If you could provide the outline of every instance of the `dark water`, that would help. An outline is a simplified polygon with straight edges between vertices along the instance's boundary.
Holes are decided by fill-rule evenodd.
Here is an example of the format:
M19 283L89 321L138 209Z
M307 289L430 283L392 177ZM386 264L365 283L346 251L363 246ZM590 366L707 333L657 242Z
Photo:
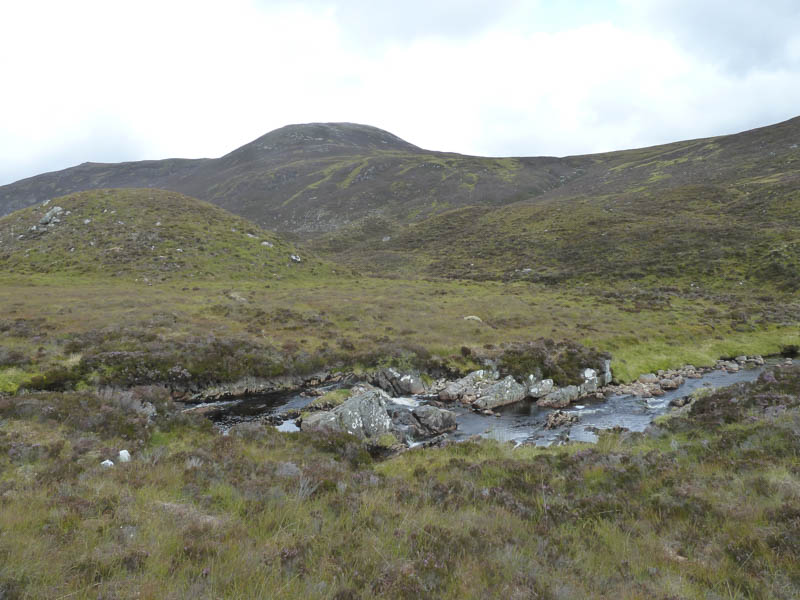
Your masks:
M744 368L735 373L716 370L707 373L698 379L687 379L684 385L657 398L646 399L634 396L615 396L602 400L573 405L563 410L568 413L578 415L580 422L550 430L544 429L547 418L553 409L540 408L532 402L524 402L496 409L497 416L486 416L475 413L465 407L457 406L447 407L457 414L458 430L451 435L451 439L462 440L474 435L521 444L549 445L565 440L595 442L598 436L590 429L606 429L621 427L634 431L643 431L654 419L670 410L670 401L685 396L700 388L717 388L754 380L767 368L778 363L778 359L771 359L764 367ZM238 422L264 419L301 410L315 398L296 393L284 393L248 397L232 402L219 403L209 417L223 430ZM392 399L397 405L409 407L417 406L426 402L422 396ZM292 418L276 426L283 431L299 431Z

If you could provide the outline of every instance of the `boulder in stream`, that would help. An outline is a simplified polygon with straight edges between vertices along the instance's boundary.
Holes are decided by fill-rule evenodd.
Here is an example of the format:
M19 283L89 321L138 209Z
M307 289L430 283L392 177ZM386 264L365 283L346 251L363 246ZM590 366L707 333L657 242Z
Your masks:
M377 372L374 378L374 384L385 391L397 396L425 394L428 390L418 373L402 373L393 368L385 368Z
M482 409L490 409L515 403L524 399L528 394L526 387L516 382L512 375L505 378L493 384L481 392L479 397L474 401L473 405Z
M480 389L491 384L495 380L490 372L485 370L475 371L460 379L446 384L444 388L438 394L439 400L447 402L450 401L457 401L477 397Z
M552 429L567 425L577 423L580 419L578 415L574 413L569 413L562 410L557 410L552 412L547 416L547 420L545 425L545 429Z
M563 408L567 406L572 402L580 397L581 391L578 386L572 385L557 389L537 401L537 405L541 407L558 408Z
M395 433L399 438L410 442L418 442L456 430L457 426L455 413L429 405L425 405L409 410L403 407L391 408L389 410L392 420Z
M363 439L376 438L392 430L392 422L387 411L387 402L388 398L382 390L371 389L352 396L341 405L330 411L320 411L306 417L302 423L302 430L309 431L345 432Z

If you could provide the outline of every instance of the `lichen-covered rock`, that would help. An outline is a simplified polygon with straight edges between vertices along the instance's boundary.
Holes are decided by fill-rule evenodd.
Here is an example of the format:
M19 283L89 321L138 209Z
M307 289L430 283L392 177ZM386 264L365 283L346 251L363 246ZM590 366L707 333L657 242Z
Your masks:
M539 382L534 375L530 375L527 382L528 396L537 399L545 396L553 391L554 387L554 383L552 379L544 379Z
M528 393L526 387L516 382L517 381L510 375L503 379L493 384L480 392L480 395L473 404L477 407L483 409L490 409L515 403L524 399Z
M426 393L427 389L418 373L402 373L393 368L386 368L380 370L375 376L374 381L375 385L387 392L398 396L407 395L417 395Z
M426 405L409 410L404 407L390 407L389 412L393 422L394 432L397 437L407 442L418 442L453 431L457 428L456 415L450 411Z
M427 437L453 431L457 429L456 414L450 411L427 405L414 408L412 413L424 430Z
M563 408L567 406L572 402L580 397L580 388L577 386L572 385L557 389L537 401L537 405L542 407L557 408Z
M580 391L581 395L593 393L597 391L600 384L597 373L594 369L588 368L582 372L584 380L580 387Z
M481 387L488 385L494 380L490 372L483 370L475 371L456 381L447 383L438 395L440 401L456 401L464 399L465 396L476 397Z
M302 430L307 431L345 432L363 439L376 438L391 431L392 427L392 421L388 414L386 407L387 395L379 390L372 389L356 395L352 396L342 404L331 411L322 411L314 413L304 418L302 424Z

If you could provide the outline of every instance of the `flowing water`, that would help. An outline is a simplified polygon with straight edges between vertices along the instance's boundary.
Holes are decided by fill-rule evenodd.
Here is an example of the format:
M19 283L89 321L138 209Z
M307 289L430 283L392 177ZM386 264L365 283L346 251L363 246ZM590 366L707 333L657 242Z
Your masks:
M457 414L458 430L449 436L455 440L463 440L474 435L522 444L548 445L566 440L592 442L598 440L594 429L626 428L631 431L643 431L654 419L670 410L670 402L701 388L717 388L754 380L767 368L778 363L779 359L769 359L763 367L744 368L734 373L716 370L705 373L700 379L689 379L679 388L660 397L647 399L628 395L613 396L606 399L572 405L562 410L578 416L579 422L549 430L545 428L546 419L553 409L540 408L531 400L495 409L496 416L486 416L473 412L469 408L456 405L446 407ZM220 403L210 407L209 417L223 430L236 423L273 417L304 409L315 398L299 393L285 393L247 397L235 401ZM396 408L411 408L426 403L429 399L419 396L393 399ZM294 419L288 419L276 426L281 431L299 431ZM330 388L319 388L323 391Z

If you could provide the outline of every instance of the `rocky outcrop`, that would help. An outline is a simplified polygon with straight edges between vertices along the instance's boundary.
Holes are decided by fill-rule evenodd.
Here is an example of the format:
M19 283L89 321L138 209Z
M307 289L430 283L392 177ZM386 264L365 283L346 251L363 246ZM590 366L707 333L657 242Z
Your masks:
M443 389L438 394L439 400L446 402L457 401L461 401L470 402L477 398L483 388L487 387L495 381L495 377L488 371L484 370L480 370L471 373L461 379L447 383Z
M503 379L493 384L480 391L478 396L472 404L479 409L492 409L518 402L526 398L528 393L526 387L516 382L517 381L510 375Z
M388 397L382 390L372 389L353 396L331 411L320 411L312 414L303 419L301 427L303 431L332 432L344 432L363 439L377 438L384 434L392 432L392 421L387 412L387 405Z
M558 408L566 406L581 397L599 393L602 386L611 381L610 361L605 361L603 374L599 374L595 369L587 368L582 371L583 383L578 386L567 386L563 388L557 388L552 379L539 379L534 375L530 375L520 385L511 375L497 382L496 374L486 370L476 371L456 381L445 383L438 395L439 399L446 402L459 401L470 404L479 410L488 410L521 401L527 398L533 398L541 406Z
M416 395L426 394L428 390L421 378L420 374L416 372L408 373L402 373L393 368L385 368L377 372L373 378L372 383L381 389L395 396Z
M455 431L457 427L456 416L453 412L432 406L426 405L409 410L403 407L390 407L389 411L393 424L395 434L398 438L407 442L418 442L450 432Z
M528 396L534 399L542 398L552 392L554 388L554 383L552 379L547 379L539 380L533 375L529 375L527 380Z
M578 399L581 395L580 387L572 385L556 389L543 398L542 398L537 401L537 405L541 407L554 408L563 408L567 406L572 402Z

